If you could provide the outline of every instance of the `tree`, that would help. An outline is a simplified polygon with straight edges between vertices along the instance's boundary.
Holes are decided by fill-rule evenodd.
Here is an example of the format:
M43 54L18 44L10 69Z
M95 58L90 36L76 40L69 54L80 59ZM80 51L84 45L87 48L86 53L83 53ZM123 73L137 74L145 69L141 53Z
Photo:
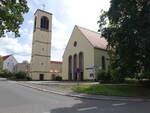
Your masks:
M2 70L3 66L3 59L0 55L0 70Z
M109 50L113 50L113 55L112 64L112 68L118 70L123 76L126 75L133 77L137 75L146 73L150 73L150 31L150 1L148 0L111 0L111 4L109 10L107 11L103 11L98 22L99 24L99 30L106 39L107 39L108 43L108 48Z
M20 36L19 31L20 26L23 22L24 21L23 14L28 12L29 10L28 6L27 5L27 1L25 0L0 0L0 37L6 36L5 35L6 32L11 32L15 33L16 38L17 37Z
M25 60L21 63L25 64L29 64L27 60Z

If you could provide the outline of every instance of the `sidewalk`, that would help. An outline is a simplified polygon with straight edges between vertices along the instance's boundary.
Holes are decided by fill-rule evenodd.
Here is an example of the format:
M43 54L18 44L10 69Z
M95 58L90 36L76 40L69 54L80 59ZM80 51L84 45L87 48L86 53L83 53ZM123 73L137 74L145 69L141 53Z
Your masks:
M6 81L8 79L6 78L1 78L0 76L0 81Z
M100 100L115 101L132 101L137 102L150 101L150 99L143 99L131 97L127 97L111 96L96 95L82 94L76 93L71 90L66 90L62 88L61 88L58 86L62 84L61 83L53 82L49 84L47 83L45 83L41 84L43 83L31 82L17 82L17 84L27 87L42 91L46 92L60 95L65 96L75 97L80 98L89 99Z

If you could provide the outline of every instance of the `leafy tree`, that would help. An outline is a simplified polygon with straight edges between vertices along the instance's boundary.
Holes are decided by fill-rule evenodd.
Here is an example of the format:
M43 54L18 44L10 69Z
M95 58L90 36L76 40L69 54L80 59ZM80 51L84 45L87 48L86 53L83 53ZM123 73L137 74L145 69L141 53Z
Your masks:
M11 32L15 33L16 38L17 37L20 36L19 31L20 26L24 20L23 15L23 14L28 12L29 10L28 6L27 5L27 1L25 0L0 0L0 37L5 36L6 31L7 32Z
M148 0L111 0L111 2L110 7L108 11L103 11L98 22L99 24L99 30L106 39L107 39L108 43L108 49L112 51L113 51L111 55L112 59L111 60L112 68L119 71L119 74L123 74L121 75L123 76L127 75L131 77L139 76L139 74L150 73L150 31L150 1Z
M2 70L3 64L3 60L1 56L0 57L0 70Z
M28 64L29 64L28 61L25 60L21 63Z
M26 79L27 75L27 73L23 72L19 72L15 74L16 79Z

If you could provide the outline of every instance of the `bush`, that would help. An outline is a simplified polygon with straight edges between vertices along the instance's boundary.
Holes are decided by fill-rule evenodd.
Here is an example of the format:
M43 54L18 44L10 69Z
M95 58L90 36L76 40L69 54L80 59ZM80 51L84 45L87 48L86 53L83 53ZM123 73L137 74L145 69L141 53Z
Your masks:
M114 69L115 70L111 70L112 81L116 83L121 83L125 81L126 76L121 73L120 70Z
M97 79L102 83L110 83L112 79L110 72L100 71L97 73Z
M6 70L1 70L0 73L0 77L9 78L15 77L14 76L14 74Z
M145 72L143 78L144 79L148 79L150 82L150 72Z
M31 77L27 75L28 74L24 72L12 73L6 70L2 70L1 72L0 70L0 77L8 78L13 79L19 79L28 80L32 80L32 78Z
M29 81L33 80L32 79L30 76L28 76L25 78Z
M3 72L5 71L0 71L0 77L5 77L7 75Z
M15 73L16 80L17 79L26 79L27 78L27 74L24 72L17 72L19 73Z
M58 81L62 81L62 77L58 75L58 76L55 77L55 80Z

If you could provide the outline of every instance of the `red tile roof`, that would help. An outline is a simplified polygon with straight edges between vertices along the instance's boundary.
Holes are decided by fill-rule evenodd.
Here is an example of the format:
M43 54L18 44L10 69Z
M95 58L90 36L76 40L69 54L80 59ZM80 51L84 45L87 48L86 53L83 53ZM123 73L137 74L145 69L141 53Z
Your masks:
M5 60L12 55L8 55L6 56L2 56L2 59Z
M57 64L62 64L62 62L60 61L50 61L50 63Z
M82 33L92 45L94 48L106 49L107 47L108 42L107 42L105 38L101 37L100 33L93 31L90 30L79 26L76 26Z
M62 71L63 70L54 69L50 69L50 73L61 73Z

